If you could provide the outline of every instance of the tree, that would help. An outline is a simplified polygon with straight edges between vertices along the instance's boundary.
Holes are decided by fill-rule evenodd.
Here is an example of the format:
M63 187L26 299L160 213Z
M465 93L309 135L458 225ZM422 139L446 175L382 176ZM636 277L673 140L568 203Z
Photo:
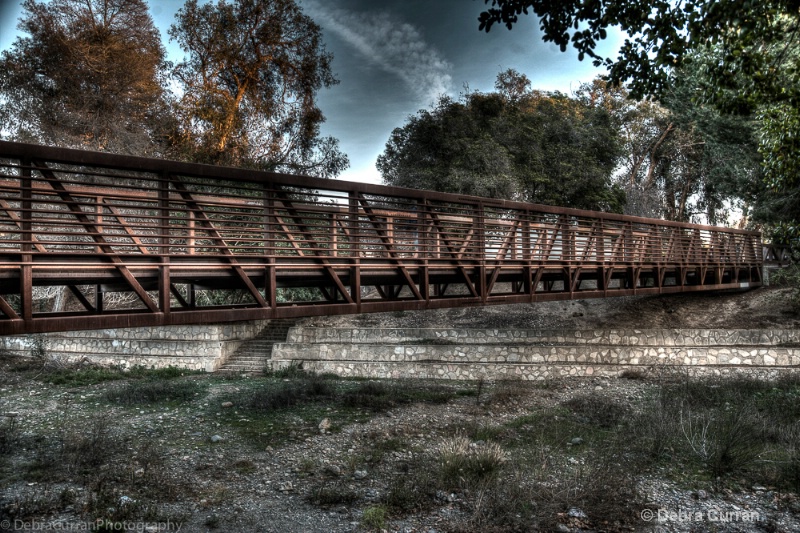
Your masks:
M700 104L710 104L727 114L754 118L758 150L763 162L763 181L754 213L760 220L778 226L777 235L800 235L797 213L800 209L800 164L797 155L800 142L800 0L766 0L757 2L736 0L623 0L616 2L597 0L491 0L491 8L479 15L480 28L488 31L498 22L510 28L530 9L538 18L546 41L556 42L564 52L570 43L578 50L579 60L588 55L596 65L607 65L612 83L628 82L633 97L653 96L663 98L676 78L689 67L694 71L697 84L691 98ZM599 41L606 38L609 28L618 28L629 35L615 59L598 56L596 50ZM751 192L742 190L741 197Z
M314 99L318 90L337 83L330 69L331 55L325 51L319 26L303 13L294 0L237 0L231 4L224 0L199 6L197 0L189 0L177 15L177 21L168 32L180 45L186 54L184 61L177 65L174 75L183 92L176 106L178 121L173 136L174 149L185 158L211 163L253 167L270 170L335 176L349 165L346 156L340 152L336 139L319 137L320 124L325 120Z
M160 77L164 56L160 38L143 0L52 0L48 3L25 0L19 28L29 35L17 38L10 50L3 52L0 61L0 122L13 138L23 141L126 153L147 154L154 150L152 131L163 94Z
M754 206L754 194L760 179L759 163L752 121L744 117L722 114L716 108L695 102L689 94L697 85L697 77L685 67L660 101L630 99L625 89L598 79L590 84L584 84L576 93L576 97L590 105L601 105L609 112L622 140L622 154L616 176L627 197L625 213L641 216L660 217L672 220L718 223L724 220L731 207L739 207L747 215Z
M751 90L777 95L780 91L770 79L774 66L764 61L765 47L775 46L782 50L787 46L785 35L797 33L800 0L764 0L759 2L735 0L624 0L613 2L597 0L484 0L491 8L479 14L480 29L488 31L497 23L503 23L510 29L519 21L519 15L531 11L538 17L544 40L558 44L563 52L571 42L580 60L589 55L597 66L607 65L612 83L629 81L634 97L660 93L669 83L669 76L673 69L681 67L693 51L713 46L723 51L723 60L712 72L716 87L726 87L724 80L737 73L751 79ZM618 28L628 35L616 60L600 56L596 51L598 42L606 38L611 28ZM778 24L782 19L786 24Z
M421 111L410 118L405 126L394 130L377 164L385 183L391 185L520 200L563 206L620 212L624 203L624 194L609 181L618 155L617 137L609 113L601 107L588 105L559 93L545 93L530 90L527 78L511 69L500 74L496 86L498 92L466 94L458 101L443 97L433 109Z

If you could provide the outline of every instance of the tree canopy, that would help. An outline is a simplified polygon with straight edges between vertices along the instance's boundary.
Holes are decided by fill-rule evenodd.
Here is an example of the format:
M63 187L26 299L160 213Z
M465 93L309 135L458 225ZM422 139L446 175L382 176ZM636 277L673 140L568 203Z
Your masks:
M730 0L624 0L612 2L600 0L483 0L493 6L479 15L480 28L489 31L497 22L512 28L522 14L532 12L538 17L544 40L558 44L563 52L571 44L578 52L579 59L589 56L597 66L607 65L612 82L629 82L634 97L660 93L668 84L671 71L682 66L693 51L712 46L718 47L724 54L724 60L714 72L716 84L722 87L726 78L737 72L752 79L754 89L774 92L770 78L775 66L764 61L765 46L781 47L787 30L797 32L797 16L800 11L800 0L772 0L752 1ZM628 35L615 60L597 54L598 43L607 37L609 30L617 27ZM790 27L781 27L780 21L787 22Z
M530 84L525 76L510 70L498 75L495 93L467 93L459 101L444 97L431 110L424 110L409 118L407 124L394 130L377 164L385 183L398 186L521 200L554 205L620 212L624 203L624 194L610 183L619 150L617 134L608 112L601 107L589 105L559 93L545 93L530 90Z
M222 164L331 177L340 173L349 163L335 139L320 137L320 124L325 120L315 101L318 90L336 84L319 27L303 13L295 0L218 0L201 4L198 0L186 0L169 32L186 54L176 66L165 62L165 52L144 0L25 0L19 26L24 32L0 58L0 131L16 140L140 155L162 156L198 162Z
M164 50L144 0L52 0L47 3L25 0L19 27L30 36L17 38L11 49L3 52L0 58L0 122L16 139L57 145L142 154L150 153L153 147L151 131L154 115L163 95L161 79Z
M301 11L294 0L238 0L231 4L224 0L199 5L197 0L188 0L177 16L177 20L168 33L186 52L186 58L173 70L183 92L176 105L178 124L175 140L178 147L188 152L191 158L206 162L330 176L338 174L349 164L334 139L318 137L323 116L316 104L316 91L337 83L330 69L331 56L324 47L319 26Z
M488 31L499 22L512 29L522 15L531 12L537 16L546 41L555 42L564 52L570 44L578 51L579 60L589 55L597 66L606 65L612 83L627 83L633 97L654 96L663 101L682 84L681 95L701 107L710 104L729 118L718 115L719 120L736 121L736 116L750 118L762 165L762 181L755 198L755 213L759 220L777 226L779 238L800 238L797 213L800 209L800 89L800 0L774 0L752 1L730 0L622 0L614 3L597 0L483 0L491 7L479 15L480 28ZM601 57L596 48L612 28L618 28L628 35L616 58ZM739 181L740 197L747 198L752 192L753 180Z

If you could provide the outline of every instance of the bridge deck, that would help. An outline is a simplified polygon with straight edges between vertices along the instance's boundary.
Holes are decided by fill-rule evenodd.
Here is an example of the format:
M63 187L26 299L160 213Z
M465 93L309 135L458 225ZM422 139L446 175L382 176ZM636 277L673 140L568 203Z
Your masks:
M549 300L752 287L762 284L762 246L758 232L686 224L522 203L220 167L0 142L0 334L117 327L177 324L527 302Z

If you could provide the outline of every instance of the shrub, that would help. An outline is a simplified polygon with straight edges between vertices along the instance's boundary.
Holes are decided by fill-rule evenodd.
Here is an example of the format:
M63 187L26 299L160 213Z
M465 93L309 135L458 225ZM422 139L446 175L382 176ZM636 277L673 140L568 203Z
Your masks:
M771 284L781 287L788 287L792 289L790 301L795 310L800 311L800 264L795 256L795 262L784 268L780 269L773 274L770 280Z
M316 376L307 376L301 380L281 384L277 389L268 386L253 392L247 402L249 408L258 411L271 411L279 409L283 409L315 402L322 399L335 397L336 392L335 388L331 382Z
M377 530L379 531L385 529L387 517L387 509L385 505L378 504L380 505L373 505L366 508L363 512L361 522L362 527L371 530Z
M570 399L564 403L575 415L581 423L593 425L603 429L610 429L619 425L626 417L629 409L614 400L602 396L592 395L582 395Z
M697 412L688 409L681 411L681 429L686 443L696 457L700 459L713 477L717 478L723 475L739 471L753 464L766 449L761 436L760 426L762 425L751 406L734 405L726 408Z
M391 408L400 398L394 396L389 388L382 383L370 381L361 384L355 389L346 392L343 396L342 403L347 407L369 409L375 411L380 411Z
M195 381L178 381L158 379L151 380L132 381L122 386L113 388L107 392L106 397L109 401L124 405L132 405L149 404L172 401L179 401L184 402L194 399L195 395L201 390L201 386Z
M479 443L471 442L467 437L455 437L443 441L440 445L437 452L439 467L440 480L448 488L467 488L476 486L482 482L493 480L497 477L507 458L502 448L497 443Z
M0 414L0 455L8 454L14 449L18 436L18 429L16 420L16 416Z
M320 506L349 505L359 500L359 496L357 492L340 483L319 485L310 491L308 500L315 505Z
M433 505L437 489L434 474L436 469L435 465L430 463L428 459L421 459L408 474L396 477L392 481L384 501L390 510L397 513L409 513L424 510Z

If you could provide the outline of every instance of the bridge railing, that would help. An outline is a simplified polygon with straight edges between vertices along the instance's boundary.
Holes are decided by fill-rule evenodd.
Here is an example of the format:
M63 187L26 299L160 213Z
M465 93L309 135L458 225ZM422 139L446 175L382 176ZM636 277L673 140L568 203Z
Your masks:
M482 304L621 294L728 288L761 284L762 247L759 233L515 202L229 168L0 142L0 333L118 325L162 324ZM37 287L59 287L70 294L71 307L38 309ZM196 290L235 290L244 295L238 304L200 305ZM112 309L108 294L130 294L134 303ZM298 301L296 288L312 289L312 296Z

